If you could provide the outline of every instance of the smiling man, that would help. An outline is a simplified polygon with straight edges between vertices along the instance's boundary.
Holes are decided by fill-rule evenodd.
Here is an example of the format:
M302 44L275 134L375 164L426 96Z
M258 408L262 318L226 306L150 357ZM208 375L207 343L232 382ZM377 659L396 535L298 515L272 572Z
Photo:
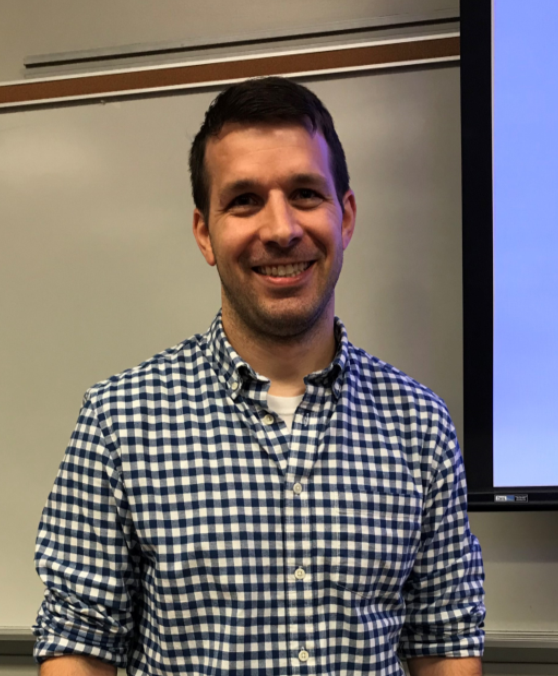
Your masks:
M337 351L334 330L334 291L341 269L344 251L352 236L356 212L354 194L347 188L339 197L331 171L328 146L321 133L313 133L302 124L279 120L274 123L243 124L229 123L207 142L204 168L209 178L209 203L194 213L194 235L208 263L218 268L222 287L222 323L229 341L256 371L271 379L268 394L301 395L305 390L304 376L328 365Z
M342 148L327 110L310 90L282 78L264 78L232 86L216 97L193 144L190 161L195 206L193 233L206 262L218 269L223 304L210 329L90 389L41 522L35 562L47 588L35 629L41 674L109 674L125 664L130 674L174 674L247 676L403 674L401 660L407 659L412 675L475 675L481 672L484 614L480 547L468 527L464 470L453 426L444 403L427 388L350 343L343 325L334 315L334 291L355 225L356 206Z

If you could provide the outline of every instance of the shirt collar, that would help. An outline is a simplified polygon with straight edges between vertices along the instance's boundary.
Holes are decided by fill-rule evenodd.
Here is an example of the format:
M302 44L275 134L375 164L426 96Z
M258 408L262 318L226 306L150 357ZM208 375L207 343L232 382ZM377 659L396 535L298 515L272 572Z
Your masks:
M230 396L234 399L238 396L248 381L261 383L266 389L269 385L269 380L255 371L246 361L241 358L228 341L222 325L222 315L219 311L205 336L210 358L220 378L229 391ZM345 371L348 363L349 343L346 328L339 318L335 317L334 331L338 348L335 356L331 363L323 370L312 373L305 377L305 383L330 387L335 397L339 398Z

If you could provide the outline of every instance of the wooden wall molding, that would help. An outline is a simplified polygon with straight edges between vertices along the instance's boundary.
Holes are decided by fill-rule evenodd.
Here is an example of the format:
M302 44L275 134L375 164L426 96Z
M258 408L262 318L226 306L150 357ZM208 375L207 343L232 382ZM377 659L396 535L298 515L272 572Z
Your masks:
M331 48L318 48L311 51L280 54L262 55L201 63L144 67L124 71L91 73L36 80L0 84L0 108L17 107L29 105L43 105L59 102L86 99L145 94L157 91L176 90L224 83L254 77L270 75L296 76L361 70L455 60L459 58L459 35L449 35Z

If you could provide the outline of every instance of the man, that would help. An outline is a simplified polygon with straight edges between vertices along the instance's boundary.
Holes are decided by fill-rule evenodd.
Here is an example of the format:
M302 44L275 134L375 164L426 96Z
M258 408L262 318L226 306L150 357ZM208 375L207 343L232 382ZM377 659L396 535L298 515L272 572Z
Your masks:
M334 311L334 290L355 224L356 206L342 149L328 111L308 89L279 77L234 84L214 101L193 144L190 161L194 199L194 236L206 261L219 270L223 308L206 332L90 389L41 522L36 561L47 590L35 629L41 674L111 674L126 663L130 674L226 674L238 676L305 674L402 674L401 659L407 659L412 675L479 674L483 642L482 565L479 546L467 527L465 478L453 426L442 400L407 376L352 345Z

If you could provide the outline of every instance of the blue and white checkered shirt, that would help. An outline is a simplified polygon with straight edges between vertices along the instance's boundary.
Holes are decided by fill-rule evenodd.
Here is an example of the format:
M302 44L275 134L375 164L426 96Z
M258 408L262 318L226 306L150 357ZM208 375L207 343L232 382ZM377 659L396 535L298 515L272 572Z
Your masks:
M350 344L341 321L335 320L339 352L328 368L305 377L306 393L294 416L292 431L266 407L269 381L256 373L228 344L219 314L206 334L195 337L89 389L80 416L40 523L35 564L47 588L35 627L37 658L80 652L128 668L128 674L242 676L403 674L400 659L422 655L469 656L482 654L484 617L481 548L468 527L464 471L455 433L445 405L435 394L399 371Z

